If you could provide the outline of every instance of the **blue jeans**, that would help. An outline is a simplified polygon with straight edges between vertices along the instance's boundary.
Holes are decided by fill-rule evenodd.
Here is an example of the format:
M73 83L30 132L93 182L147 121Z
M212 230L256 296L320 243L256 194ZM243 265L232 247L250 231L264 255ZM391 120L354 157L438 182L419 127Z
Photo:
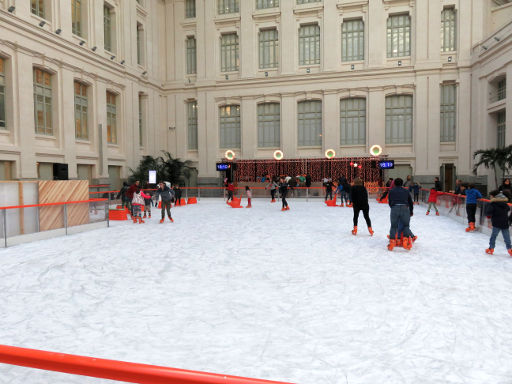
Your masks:
M412 235L409 228L410 220L410 213L409 206L403 205L398 205L391 208L390 216L391 222L390 235L390 239L394 240L397 233L398 226L399 222L403 225L403 233L404 237L408 237Z
M509 229L503 229L495 227L493 227L489 245L490 250L495 248L496 239L499 233L501 232L503 236L506 246L507 250L512 248L510 236Z

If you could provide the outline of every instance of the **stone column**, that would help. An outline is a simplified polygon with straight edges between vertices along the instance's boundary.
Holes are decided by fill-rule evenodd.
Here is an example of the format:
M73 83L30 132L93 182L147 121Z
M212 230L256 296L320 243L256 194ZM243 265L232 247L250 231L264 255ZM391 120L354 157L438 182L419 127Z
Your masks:
M59 129L63 131L59 135L62 141L62 146L64 153L64 162L68 164L68 175L70 179L74 179L78 177L77 170L75 129L74 108L74 78L73 73L69 70L61 67L60 74L59 94L62 95L61 110Z
M340 152L340 134L339 103L337 93L333 91L334 92L324 92L323 103L323 113L322 122L323 120L322 153L324 153L328 149L334 149L339 156Z
M297 104L294 93L290 94L282 94L281 117L281 145L285 158L297 158L297 152L298 139L297 134Z
M297 51L297 45L296 41L297 29L293 9L296 2L292 0L281 1L281 21L279 37L281 68L281 74L294 74L296 66L295 58L296 58L295 52Z
M321 32L323 44L321 52L322 54L322 60L321 60L324 71L334 71L338 68L341 57L340 50L341 52L341 34L340 23L337 8L338 0L324 0L323 21L323 27Z
M385 100L384 91L379 88L369 89L369 92L367 102L367 110L368 136L367 141L369 146L380 145L383 149L383 153L386 154L385 147Z
M368 33L370 37L369 42L369 46L368 53L369 51L368 65L370 68L375 67L380 67L384 64L386 55L386 19L387 15L384 8L382 1L369 1L369 8L367 21L368 25Z
M254 159L256 155L257 142L258 138L257 127L257 107L253 97L243 97L241 104L241 127L242 131L241 138L241 151L243 159Z
M254 47L257 45L255 40L256 36L252 17L252 13L254 6L254 2L248 1L241 1L240 6L241 21L240 24L240 35L239 39L240 43L240 73L242 78L247 78L254 77L255 73L255 65L258 58L254 53L255 53Z

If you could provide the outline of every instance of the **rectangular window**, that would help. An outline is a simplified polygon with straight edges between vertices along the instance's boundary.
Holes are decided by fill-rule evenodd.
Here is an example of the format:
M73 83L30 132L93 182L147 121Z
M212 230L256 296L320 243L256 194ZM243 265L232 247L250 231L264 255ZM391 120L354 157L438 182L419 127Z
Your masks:
M223 14L227 14L238 13L239 11L239 0L217 0L218 2L218 13L219 15Z
M195 74L197 73L196 50L196 41L195 37L191 36L188 36L186 42L186 54L187 74Z
M341 30L341 61L349 61L364 60L364 25L363 20L348 20L343 22Z
M144 106L143 101L144 103L143 95L139 94L138 98L139 118L139 122L138 120L139 126L139 146L143 148L144 142Z
M266 30L261 30L259 34L259 69L274 68L278 68L278 59L279 47L278 34L277 29L270 29Z
M387 58L410 56L411 45L410 33L411 35L410 22L410 16L407 14L389 16L387 23Z
M87 86L79 82L75 81L74 84L74 93L75 115L75 134L77 139L81 139L86 140L89 138L88 133L88 107Z
M195 18L196 16L196 5L195 0L186 0L185 5L185 17L188 18Z
M241 136L240 113L240 105L227 105L219 108L219 116L220 138L220 148L225 149L230 149L234 148L237 149L241 147Z
M4 59L0 57L0 129L6 129L6 94L5 89L6 85L5 70L5 63Z
M340 128L341 132L340 139L341 137L340 145L362 145L366 144L366 99L362 98L350 98L340 100Z
M137 61L138 65L144 65L144 30L142 24L138 23L137 24Z
M238 71L239 67L239 39L237 33L231 33L229 34L225 34L221 36L221 72L227 72Z
M297 4L304 4L311 3L320 2L323 0L297 0Z
M76 35L81 37L82 35L82 0L72 0L72 33Z
M49 135L53 135L52 110L52 75L48 72L44 71L40 69L34 68L33 72L34 102L35 126L36 134Z
M497 101L503 100L506 99L506 78L502 78L504 79L498 81L497 84Z
M441 104L440 109L441 127L441 142L456 142L456 84L446 84L441 86Z
M42 18L45 18L45 13L44 0L31 0L31 12L35 15Z
M364 60L364 24L362 20L349 20L343 22L342 27L342 61L353 61Z
M446 8L442 10L441 21L441 51L443 52L456 51L456 12L454 8Z
M197 105L197 101L187 102L187 118L188 140L188 150L198 150L198 122Z
M320 27L316 24L311 25L304 25L300 27L299 32L299 65L309 65L320 64Z
M256 9L263 9L279 7L279 0L256 0Z
M269 147L272 148L276 148L280 147L280 103L264 103L257 106L258 130L258 147L263 148Z
M116 102L117 96L113 93L107 91L106 97L107 97L106 105L107 109L107 142L111 144L117 144L117 107Z
M298 103L298 146L302 147L305 146L322 146L322 101L303 101Z
M395 95L386 97L386 144L408 144L412 143L413 115L413 97L410 95Z
M106 51L113 52L112 29L113 28L112 19L113 14L112 11L110 7L106 5L104 5L104 48Z
M504 148L505 146L506 118L506 111L502 111L497 114L497 147L500 148Z

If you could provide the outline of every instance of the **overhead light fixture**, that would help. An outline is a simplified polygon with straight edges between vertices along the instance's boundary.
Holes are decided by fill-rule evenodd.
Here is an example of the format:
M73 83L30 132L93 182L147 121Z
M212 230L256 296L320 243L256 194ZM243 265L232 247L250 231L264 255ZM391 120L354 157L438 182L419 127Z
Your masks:
M449 56L448 58L448 62L452 62L452 56Z
M16 9L14 5L12 5L8 8L8 12L11 13L13 13L15 10Z
M147 73L147 71L144 71L142 74L144 77Z
M355 65L353 63L351 66L351 70L354 70L355 69Z
M79 43L80 46L83 46L85 43L84 39L83 41L82 39Z
M402 66L402 61L400 60L398 60L398 66Z
M489 49L484 45L481 47L485 50Z
M121 60L120 64L122 65L125 64L125 60L123 60L125 59Z
M92 51L96 51L97 50L97 46L94 46L92 49Z
M229 80L229 77L226 73L225 78L225 80Z
M268 77L269 73L268 75L268 72L265 72L265 77Z
M310 73L310 71L311 71L309 67L306 69L306 73Z
M501 39L499 37L495 36L494 38L498 43Z
M57 35L60 35L62 31L59 27L55 32Z
M45 22L44 20L40 22L39 25L40 27L44 27L45 23L46 25L46 20Z
M112 60L114 60L116 56L114 55L113 55L109 58Z

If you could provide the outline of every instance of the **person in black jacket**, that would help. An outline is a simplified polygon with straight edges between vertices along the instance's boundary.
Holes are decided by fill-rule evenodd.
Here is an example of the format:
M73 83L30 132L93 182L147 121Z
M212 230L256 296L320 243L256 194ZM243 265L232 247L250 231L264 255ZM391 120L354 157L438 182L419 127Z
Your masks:
M325 184L324 183L325 191L325 202L329 196L329 200L332 200L333 196L332 197L332 192L333 186L332 179L329 178Z
M499 187L499 191L503 193L508 199L509 202L512 201L512 187L511 182L509 178L505 178L503 181L502 185Z
M163 223L165 218L165 213L167 212L168 217L171 222L175 222L174 221L171 216L171 204L175 196L175 194L173 190L167 186L164 182L160 182L159 187L156 192L156 198L161 197L161 218L160 223Z
M358 217L361 210L367 224L370 235L373 236L374 233L369 215L368 193L362 181L359 177L354 180L354 185L351 192L352 193L353 215L353 219L354 229L352 230L352 234L355 235L357 234L358 222Z
M312 183L312 179L310 175L308 174L307 173L305 180L306 180L305 183L306 188L310 188Z
M286 200L286 198L288 191L288 182L287 184L284 177L281 177L280 180L279 186L279 190L281 197L282 203L282 207L281 211L285 211L290 209Z
M497 190L490 192L491 200L487 207L486 212L487 217L491 219L492 225L492 233L490 238L489 247L486 251L487 254L493 254L497 237L500 232L502 233L509 255L512 256L512 248L509 230L510 219L509 214L510 208L507 203L508 199L504 194Z
M129 187L128 183L127 182L123 182L123 186L122 187L118 193L116 199L117 199L121 198L122 202L122 207L124 210L125 206L130 209L130 202L128 198L127 194Z
M400 178L395 179L394 188L389 191L388 198L388 203L391 208L390 217L391 222L390 235L390 241L388 245L388 250L392 251L396 244L396 239L398 224L400 221L403 226L403 234L404 238L402 244L403 247L408 250L412 247L412 234L409 227L410 222L410 218L413 214L413 202L409 191L403 187L403 180Z

